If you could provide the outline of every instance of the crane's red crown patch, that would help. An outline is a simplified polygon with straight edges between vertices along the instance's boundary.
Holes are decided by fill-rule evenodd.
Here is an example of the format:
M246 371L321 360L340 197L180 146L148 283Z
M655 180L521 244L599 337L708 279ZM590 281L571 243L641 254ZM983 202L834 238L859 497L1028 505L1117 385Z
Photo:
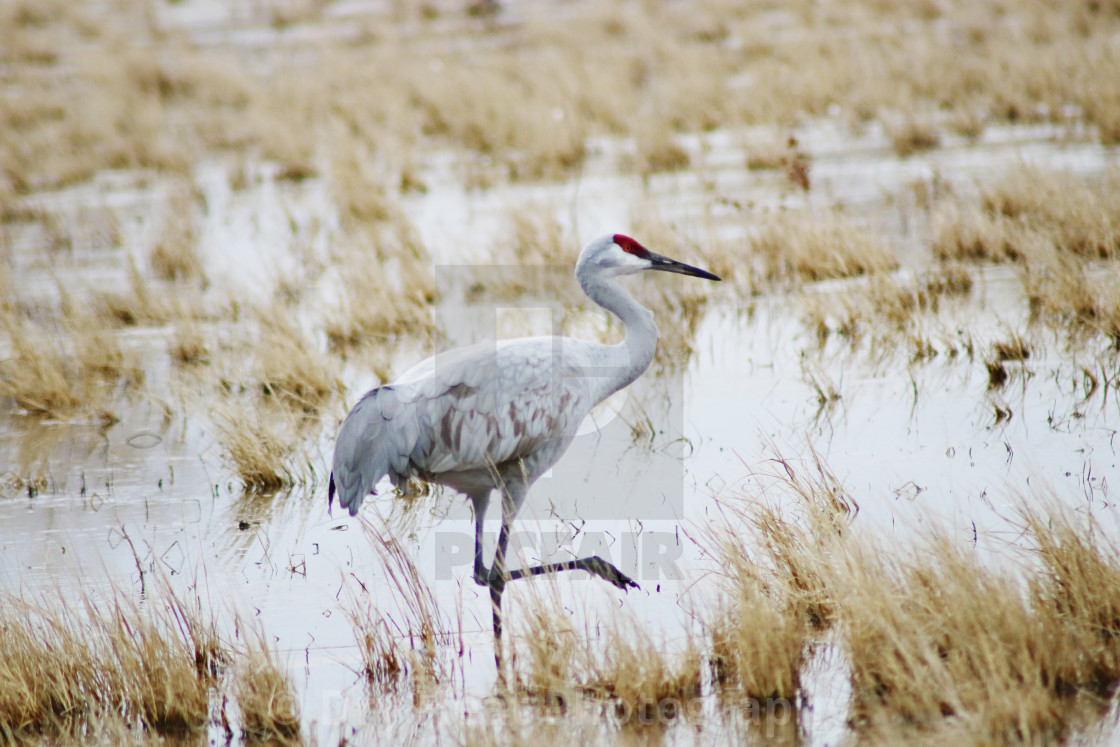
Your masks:
M615 234L613 237L613 242L626 252L643 259L648 257L650 252L637 241L623 234Z

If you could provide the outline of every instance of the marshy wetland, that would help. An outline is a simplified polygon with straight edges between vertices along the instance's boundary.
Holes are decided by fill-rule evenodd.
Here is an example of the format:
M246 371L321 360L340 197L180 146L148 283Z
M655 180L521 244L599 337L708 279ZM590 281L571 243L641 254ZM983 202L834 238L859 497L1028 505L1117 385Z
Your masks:
M901 0L810 2L483 2L6 0L0 17L0 741L379 744L658 743L1108 743L1116 737L1120 650L1120 527L1114 502L1120 399L1120 11L1116 2ZM471 581L472 516L463 497L419 483L370 498L357 519L327 509L326 482L335 434L350 404L430 353L479 340L547 333L616 342L622 326L582 296L570 272L583 243L613 231L724 277L715 285L670 276L633 278L630 289L653 310L662 335L653 367L628 390L603 404L521 510L513 545L524 563L602 554L642 585L628 594L580 575L512 584L506 595L508 661L496 672L488 595Z

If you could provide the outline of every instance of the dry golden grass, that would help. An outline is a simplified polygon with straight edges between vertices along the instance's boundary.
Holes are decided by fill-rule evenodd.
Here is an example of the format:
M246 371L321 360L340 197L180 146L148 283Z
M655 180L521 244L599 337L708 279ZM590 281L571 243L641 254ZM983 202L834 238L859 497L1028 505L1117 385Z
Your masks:
M45 345L43 341L52 337L45 330L32 328L26 323L17 322L9 317L6 321L6 331L9 337L13 355L0 363L0 394L13 400L20 407L34 413L57 415L69 413L86 404L88 395L82 379L71 372L71 359L54 345Z
M808 642L807 621L791 613L777 588L767 583L761 573L754 571L747 556L725 552L722 556L734 577L729 580L727 594L722 596L709 624L713 678L723 697L737 696L762 700L769 698L795 699L801 685L801 672Z
M336 308L329 311L324 325L328 343L332 349L345 353L352 350L386 345L402 338L431 339L435 333L432 305L440 298L435 283L433 264L409 225L400 221L368 244L348 240L335 250L335 264L346 269L340 278L341 290Z
M374 164L366 164L359 149L357 155L348 149L340 150L332 164L329 178L335 200L339 207L340 217L344 228L354 229L386 222L395 217L398 206L386 190L386 186L373 174Z
M574 688L584 674L588 647L585 635L576 628L573 616L560 605L554 584L548 587L553 593L548 597L538 593L536 584L527 594L527 599L519 605L518 624L524 627L512 636L512 651L524 670L521 681L531 695L546 696L550 693L565 692Z
M250 743L265 742L300 743L300 718L297 698L289 674L278 662L276 652L270 648L262 632L252 634L235 674L233 685L233 695L240 710L242 738Z
M1101 268L1089 268L1079 263L1060 260L1051 265L1032 268L1024 274L1024 285L1032 315L1051 324L1061 331L1074 335L1084 332L1103 334L1111 340L1114 347L1120 347L1120 265L1113 261Z
M905 158L920 152L937 148L941 143L941 136L937 128L928 122L913 118L907 118L901 122L892 123L887 126L887 134L891 141L893 149L898 156Z
M520 206L509 212L508 220L512 237L508 250L503 251L499 248L494 254L501 259L511 253L513 260L520 264L540 264L567 267L572 266L578 251L574 238L570 237L555 215L555 210L544 204Z
M179 365L186 366L204 365L210 362L210 352L202 331L198 326L189 322L177 324L173 337L169 344L169 353L173 362Z
M1031 579L1030 592L1032 603L1037 613L1053 625L1072 629L1071 633L1082 653L1067 662L1063 680L1053 683L1059 691L1070 688L1083 690L1101 699L1102 708L1115 691L1120 679L1120 555L1114 541L1104 536L1097 528L1073 521L1069 513L1053 505L1045 512L1024 503L1018 510L1024 526L1034 543L1041 571Z
M303 483L310 478L300 460L293 425L275 413L262 412L263 408L230 398L215 408L211 416L217 431L217 440L227 463L247 491L271 491Z
M1115 544L1060 506L1035 507L1021 500L1018 513L1037 562L1012 572L994 572L972 551L938 533L906 550L890 550L845 528L852 506L842 487L818 458L807 470L782 459L767 494L775 488L795 499L797 521L791 521L772 509L749 504L734 509L717 563L736 570L729 590L745 585L744 597L756 600L756 625L739 649L773 656L785 631L803 643L813 617L831 621L846 652L852 686L851 728L859 739L873 742L922 741L934 743L963 733L979 744L1034 743L1065 739L1103 717L1120 680L1120 555ZM758 534L761 557L752 557L740 525L745 521ZM749 674L795 671L789 662L747 669ZM713 651L718 655L735 637L713 638ZM766 680L754 687L775 687Z
M751 241L753 249L762 265L761 275L771 281L815 281L878 273L893 269L897 264L892 250L883 241L836 214L812 215L788 210L765 215Z
M127 386L136 387L144 383L145 372L131 356L126 356L122 351L116 337L110 332L87 328L83 330L75 330L74 337L77 359L85 376L91 376L110 385L121 381Z
M904 727L921 731L963 725L983 744L1060 740L1103 713L1101 693L1110 694L1117 683L1116 644L1073 616L1059 614L1024 597L1016 580L983 568L974 556L942 538L919 550L923 555L900 561L887 559L870 547L853 564L844 612L852 674L857 729L888 730ZM1089 568L1074 569L1064 580L1090 590L1092 611L1115 608L1118 593L1106 583L1080 574ZM1101 556L1083 546L1060 553L1060 560ZM1032 588L1056 589L1059 584L1046 582L1053 570L1031 579ZM1106 563L1098 563L1092 570L1109 570ZM1054 538L1046 528L1043 544ZM1114 564L1105 579L1116 577Z
M507 178L518 180L564 177L569 175L582 164L586 149L587 123L570 103L583 72L582 66L566 68L555 58L571 59L571 51L553 48L521 56L485 55L485 64L478 67L461 67L452 60L441 60L441 65L407 66L400 79L415 119L424 135L474 152L493 161ZM551 77L557 85L542 88L534 75L545 66L552 68Z
M34 602L6 594L0 609L0 670L0 734L7 743L37 736L50 740L97 732L111 722L167 735L196 734L209 720L208 689L212 682L212 671L199 665L200 657L221 657L213 630L194 609L171 596L161 608L153 605L144 611L117 596L100 603L87 594L75 603L60 597Z
M336 360L318 351L299 329L285 321L285 312L275 306L258 313L260 333L254 344L257 353L252 377L260 384L262 393L267 397L292 408L309 413L316 413L329 404L342 391Z
M766 140L747 144L746 167L751 170L780 170L784 172L791 183L807 191L811 187L810 178L811 163L809 155L801 149L796 137L792 135L783 140Z
M1101 334L1113 340L1120 340L1120 261L1116 258L1120 242L1120 178L1115 168L1094 179L1024 166L981 188L980 206L954 205L940 209L935 220L934 257L945 262L1013 262L1022 265L1021 278L1032 316L1075 338Z
M925 330L929 316L938 314L946 298L969 297L974 280L966 267L954 262L936 264L919 274L904 278L894 275L877 275L855 288L847 287L832 291L807 293L804 299L804 325L815 334L818 344L823 347L833 335L838 336L854 347L863 340L873 340L872 348L887 353L896 350L900 341L912 351L911 360L927 359L937 354ZM951 355L960 354L962 343L945 338L943 348Z
M586 691L599 697L615 698L635 709L647 708L651 705L663 709L680 707L675 704L669 706L665 701L680 703L699 696L703 665L698 646L691 638L686 641L682 650L673 652L664 640L659 641L645 629L637 619L613 618L606 627L606 643L601 657L587 662L587 678L583 685ZM680 715L673 710L665 715L673 716Z
M1051 261L1055 253L1091 259L1107 259L1113 257L1120 246L1120 210L1116 206L1120 191L1120 176L1113 169L1097 183L1068 173L1051 171L1029 166L1022 166L981 189L980 211L951 208L939 216L934 252L941 259L1032 262Z
M1096 184L1072 174L1023 166L982 190L982 207L990 216L1006 218L1028 230L1048 237L1058 251L1086 258L1106 259L1114 257L1120 249L1120 171L1111 170Z
M152 289L148 281L140 271L134 262L130 261L129 268L129 290L125 292L102 291L98 293L97 303L105 317L114 323L125 326L161 326L179 314L167 296Z
M780 512L769 506L760 505L732 508L732 515L754 540L774 572L773 579L789 613L803 624L816 628L828 627L836 617L835 602L828 593L832 564L832 554L837 551L838 543L847 536L849 526L858 514L860 507L810 443L804 463L794 463L778 455L768 465L773 471L759 475L769 483L779 486L799 503L803 511L803 524L785 522ZM752 572L745 564L749 558L744 540L725 534L718 537L727 566L745 578Z
M920 313L935 313L940 309L942 297L969 295L973 284L972 276L963 266L955 264L941 264L926 270L923 274L904 281L891 277L873 278L866 297L874 314L899 329L906 329Z
M91 413L103 419L114 419L107 406L119 390L134 390L144 383L145 373L133 356L123 353L115 336L98 328L95 319L82 316L69 315L49 323L39 324L7 313L0 322L8 337L11 355L0 362L0 396L11 398L19 407L32 413L60 417L71 417L84 413Z
M202 260L197 247L198 238L193 216L187 204L173 202L169 207L172 212L157 242L151 251L149 262L158 279L172 282L181 281L197 281L205 283Z
M853 724L857 730L871 730L874 725L906 725L920 730L935 728L944 719L988 704L975 699L991 691L998 700L1007 697L994 683L1006 683L1009 648L1000 651L1001 628L1008 629L1008 642L1020 652L1036 633L1025 626L1028 612L1009 581L976 571L960 573L969 563L958 550L943 543L930 549L939 552L912 568L898 566L896 558L877 556L871 547L853 557L842 607L853 688ZM1016 697L1028 694L1020 689Z
M370 605L360 606L356 603L347 612L354 630L356 640L362 655L365 675L369 681L383 686L392 684L407 671L408 663L407 652L403 650L395 633L386 618L379 615Z
M446 680L450 671L441 650L452 644L457 646L457 656L462 657L465 652L460 619L458 634L452 631L447 620L441 613L430 588L408 554L395 539L384 536L371 523L363 522L363 529L381 558L387 580L395 590L396 616L368 601L356 597L347 610L362 654L365 674L370 682L383 686L394 684L403 675L416 692L425 691Z
M965 211L958 208L940 210L935 219L935 232L932 247L935 258L941 261L964 262L989 262L1022 261L1028 250L1023 246L1029 242L1021 227L1004 217L973 210Z
M663 122L656 125L642 128L636 133L635 151L633 155L625 159L622 165L624 170L631 171L640 174L645 180L655 173L687 170L691 164L691 156L678 141L673 130Z
M685 702L699 696L704 663L697 642L688 636L682 646L669 644L651 634L643 622L626 615L615 615L602 623L577 631L570 612L564 608L554 591L549 599L532 589L528 600L519 605L518 624L513 636L512 648L516 662L515 679L531 696L548 701L571 697L578 692L588 697L616 701L620 713L632 714L651 710L668 718L679 717Z
M913 125L914 112L941 112L974 134L989 122L1080 121L1094 125L1101 142L1116 142L1120 99L1107 72L1116 65L1112 38L1120 22L1100 4L1023 1L1005 9L953 1L915 11L908 3L836 3L823 12L800 3L779 21L771 14L715 0L688 7L649 6L640 15L614 3L508 24L477 23L456 12L439 24L426 23L427 15L399 11L371 19L346 17L345 26L365 31L344 44L307 43L319 33L279 36L274 44L284 55L306 55L310 64L278 79L237 47L200 49L151 21L144 4L116 9L151 39L122 40L88 9L30 10L24 1L5 11L3 54L11 73L0 90L0 142L8 182L23 191L81 180L108 166L184 171L205 152L252 149L300 174L315 170L307 143L353 137L384 153L429 144L470 154L464 168L478 167L492 178L534 179L572 176L582 165L591 135L629 135L638 139L643 173L685 164L681 149L670 145L675 134L766 122L785 126L838 110L855 123L876 117L900 130L896 140L905 149L931 145L930 125ZM276 25L338 30L344 21L322 14L319 2L271 7Z

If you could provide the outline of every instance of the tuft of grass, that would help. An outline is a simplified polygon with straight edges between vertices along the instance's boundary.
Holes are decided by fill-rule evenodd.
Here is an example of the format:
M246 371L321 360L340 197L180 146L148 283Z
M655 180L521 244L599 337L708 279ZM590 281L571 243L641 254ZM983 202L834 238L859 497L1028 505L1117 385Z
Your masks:
M1102 267L1090 267L1081 262L1062 257L1050 263L1031 267L1022 276L1032 316L1052 324L1057 329L1074 334L1084 332L1104 334L1111 339L1114 347L1120 348L1120 268L1113 261Z
M297 456L297 448L290 424L286 421L278 423L276 416L266 420L260 409L231 399L216 407L211 416L218 431L218 440L226 463L234 472L248 491L272 491L302 483L306 477L301 466L294 463Z
M9 337L12 351L11 357L0 361L0 395L13 399L18 406L33 413L61 415L75 411L87 401L86 381L74 375L71 359L54 344L43 344L43 340L52 337L43 330L36 330L7 316L5 320L6 331Z
M962 266L954 264L936 266L920 275L904 281L893 277L872 277L867 296L870 308L874 315L888 322L897 329L907 329L919 314L928 312L935 313L939 310L942 297L947 296L967 295L971 290L973 282L972 277Z
M753 503L732 506L715 560L729 572L724 598L751 600L752 617L725 614L712 626L715 684L724 689L744 677L761 694L772 688L793 686L800 647L807 639L806 609L828 610L821 617L835 624L836 643L846 651L852 689L849 726L859 740L877 742L943 741L963 734L976 743L995 744L1061 741L1103 717L1120 682L1120 555L1114 543L1061 508L1040 509L1037 500L1022 499L1017 510L1035 563L1016 572L991 570L971 550L938 533L908 550L891 551L847 528L852 502L819 458L807 471L779 457L773 463L781 467L763 485L768 497L776 497L772 487L795 499L798 521L789 521L773 508ZM791 644L783 649L783 634L789 631ZM754 657L742 666L743 654Z
M748 548L755 545L732 523L725 543L736 551L717 554L722 567L746 557L730 591L740 584L762 602L777 589L778 597L815 602L825 608L848 658L852 688L850 725L858 739L874 741L940 741L962 733L985 745L1062 740L1102 717L1120 681L1120 554L1113 543L1060 508L1040 509L1037 501L1022 500L1017 511L1037 563L1016 573L992 570L979 560L975 551L936 533L918 546L891 553L874 541L846 529L851 502L819 457L808 471L778 457L775 486L796 499L800 521L791 524L769 507L747 504L731 516L758 529L762 557L750 558ZM766 630L751 631L752 639L779 634L787 625L764 611L757 619ZM768 605L804 623L801 604Z
M11 398L20 407L31 413L59 417L70 417L84 411L99 412L102 418L113 418L101 406L121 385L127 389L139 387L144 382L144 371L133 358L123 353L115 336L97 328L89 318L73 317L59 321L53 328L5 314L0 322L10 341L11 356L0 361L0 396Z
M729 573L726 591L708 624L713 678L722 695L757 699L778 698L794 699L801 685L800 675L805 656L809 629L806 621L791 610L778 589L752 566L749 556L725 546L719 555Z
M256 344L257 349L254 376L259 383L263 395L285 405L310 413L318 412L340 392L341 386L335 361L314 348L311 342L297 329L284 321L278 308L259 313L260 337Z
M892 270L897 264L893 251L887 245L864 230L835 214L809 216L799 213L782 211L765 216L752 239L752 246L762 264L762 275L769 280L794 279L813 281L870 274Z
M1012 333L1006 340L998 340L992 343L992 353L999 362L1014 361L1021 362L1027 360L1031 354L1031 349L1029 345L1022 337L1017 334Z
M843 607L852 677L856 729L861 732L906 728L922 732L959 725L986 743L1050 741L1067 737L1088 715L1082 692L1087 688L1095 692L1116 687L1115 644L1095 644L1079 620L1058 614L1025 598L1015 580L982 567L975 557L942 537L921 550L922 556L899 561L876 556L870 547L854 562ZM1117 593L1090 582L1096 592L1117 603ZM1055 588L1037 577L1030 583L1034 589Z
M811 185L810 178L811 162L808 154L800 148L799 140L790 134L784 141L766 141L754 144L748 147L745 166L750 170L779 170L784 172L789 182L805 191L809 190Z
M73 333L77 359L80 364L83 375L91 377L105 384L121 382L130 387L137 387L143 384L145 377L145 372L135 360L124 354L115 335L109 332L88 328L76 328Z
M1060 691L1082 689L1101 699L1102 704L1112 697L1120 683L1120 553L1115 543L1093 527L1074 522L1068 512L1057 507L1045 513L1038 508L1024 502L1018 508L1019 518L1032 540L1041 571L1030 580L1030 596L1034 610L1052 627L1070 630L1069 636L1081 647L1080 655L1073 656L1066 662L1062 680L1053 683Z
M339 250L338 261L349 269L340 279L342 291L339 297L339 306L329 314L324 327L330 348L343 352L390 343L401 338L429 339L436 333L432 309L439 295L435 285L434 268L408 226L397 226L391 235L376 243L376 253L354 244ZM370 293L371 284L380 288L378 293Z
M384 686L391 685L407 672L408 662L407 652L402 649L390 622L369 605L362 607L355 604L347 612L354 630L354 634L363 659L363 670L368 681Z
M681 171L687 169L691 163L691 157L678 141L673 131L661 123L661 126L652 126L641 129L636 138L636 152L624 165L644 178L648 178L655 173Z
M585 637L576 629L572 616L564 609L555 593L550 600L535 593L535 586L524 604L520 605L524 610L518 622L524 627L522 634L513 636L512 650L524 669L524 684L531 695L542 696L572 690L583 674L588 654ZM555 583L547 587L555 592Z
M620 712L633 713L660 712L669 719L681 715L673 710L688 700L699 697L704 663L697 644L689 634L682 646L669 646L666 641L657 641L642 622L620 614L595 627L598 632L593 637L589 629L580 633L574 626L571 613L562 606L554 593L550 600L535 594L524 606L525 613L520 622L523 627L514 636L513 651L522 668L514 673L532 695L548 702L558 696L567 697L578 691L589 697L614 701ZM602 645L594 645L594 639L601 637Z
M1112 170L1097 184L1069 173L1051 171L1023 165L982 190L981 201L983 209L994 218L1003 218L1048 238L1057 250L1085 258L1108 259L1120 254L1120 171Z
M233 694L240 711L242 736L246 741L291 743L300 741L300 716L294 687L288 674L277 661L277 655L264 639L263 633L257 632L247 643L247 647L235 673L233 685Z
M171 596L160 608L152 604L145 611L117 596L100 603L87 593L74 602L61 597L34 602L5 593L0 609L0 670L0 735L7 741L19 741L37 735L55 739L97 731L107 722L140 727L164 736L197 734L209 719L209 690L213 676L197 667L198 650L189 631L211 630L191 607ZM218 644L207 644L216 657L221 655Z
M343 227L351 229L370 226L388 221L393 218L397 210L396 203L387 192L384 184L371 175L360 157L355 157L354 152L344 153L340 152L337 158L332 161L329 176L329 181L338 204Z
M615 698L637 713L651 708L665 711L674 705L699 696L702 676L702 658L694 641L689 637L680 651L672 652L664 641L657 641L636 619L620 616L613 619L607 628L605 646L602 657L588 662L588 676L584 686L585 690L597 696ZM670 717L678 715L670 710L664 714Z
M1022 228L1001 216L975 211L963 211L958 208L940 210L935 218L934 237L932 247L935 258L943 262L982 262L993 263L1022 261L1027 254L1026 241Z
M515 261L521 264L542 264L568 267L572 264L575 244L566 234L563 227L555 215L555 211L545 205L539 204L519 207L509 213L510 230L512 237L510 249Z
M176 203L169 206L172 213L151 252L149 260L153 271L159 279L172 282L189 281L198 281L205 283L202 259L199 253L197 230L188 206Z
M928 122L909 118L900 123L887 126L887 134L890 139L895 153L902 158L907 158L918 153L938 148L941 143L941 136L937 128Z
M210 352L202 332L197 325L188 322L176 325L174 336L170 342L168 351L173 362L179 365L186 366L204 365L210 362Z
M110 320L122 326L163 325L173 317L173 310L166 297L152 291L146 278L142 275L135 262L130 260L129 267L129 290L125 292L100 291L98 300L102 313Z
M384 535L368 521L363 520L363 528L382 561L386 577L396 591L393 597L397 607L395 616L356 596L347 609L363 659L363 668L369 682L383 687L395 684L404 676L416 691L427 690L449 677L449 667L440 652L450 644L455 644L459 658L465 654L461 621L457 637L441 613L430 588L408 554L395 539Z

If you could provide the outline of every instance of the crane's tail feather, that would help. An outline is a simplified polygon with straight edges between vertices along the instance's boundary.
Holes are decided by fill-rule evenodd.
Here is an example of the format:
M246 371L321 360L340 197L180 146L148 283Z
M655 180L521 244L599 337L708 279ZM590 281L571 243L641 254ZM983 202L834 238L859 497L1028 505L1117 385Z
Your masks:
M372 492L377 482L387 474L396 481L406 474L410 455L415 445L415 428L407 428L402 420L412 416L402 406L390 385L369 391L351 410L340 429L336 443L328 495L329 506L333 505L333 498L337 494L339 504L353 516L357 513L366 496Z

